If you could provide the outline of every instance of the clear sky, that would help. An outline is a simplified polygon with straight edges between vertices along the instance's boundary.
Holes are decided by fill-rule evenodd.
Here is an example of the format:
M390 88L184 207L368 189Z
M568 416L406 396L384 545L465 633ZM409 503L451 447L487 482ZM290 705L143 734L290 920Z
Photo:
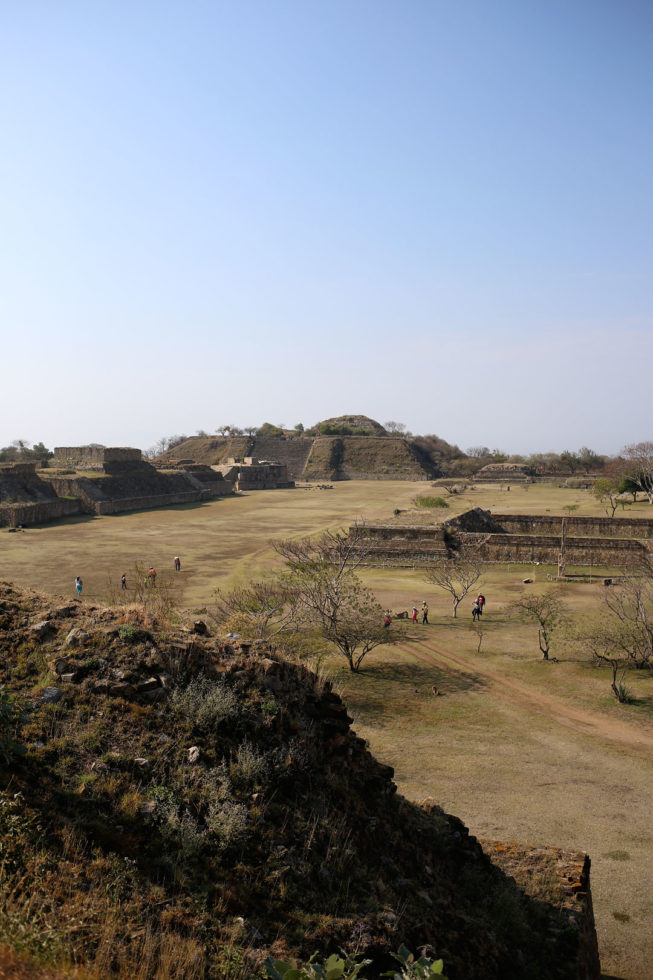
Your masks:
M575 449L585 443L600 452L617 452L624 443L653 438L649 396L653 361L653 2L638 0L93 0L0 2L0 359L0 446L17 437L59 446L91 442L148 447L160 436L237 424L312 422L351 411L404 422L414 432L433 432L462 446L484 444L516 452Z

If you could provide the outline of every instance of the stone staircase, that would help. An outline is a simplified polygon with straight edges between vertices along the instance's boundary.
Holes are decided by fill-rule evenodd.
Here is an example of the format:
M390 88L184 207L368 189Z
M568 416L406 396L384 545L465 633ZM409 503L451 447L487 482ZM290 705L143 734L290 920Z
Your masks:
M257 437L253 440L253 444L249 450L249 454L260 460L265 460L286 464L289 477L294 480L301 479L313 445L313 439L309 437L297 437L284 439L277 437Z

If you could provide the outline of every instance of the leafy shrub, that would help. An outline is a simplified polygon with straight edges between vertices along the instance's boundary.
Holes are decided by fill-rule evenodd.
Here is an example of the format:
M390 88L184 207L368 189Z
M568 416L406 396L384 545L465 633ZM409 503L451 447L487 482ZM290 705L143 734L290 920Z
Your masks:
M237 700L232 690L219 680L213 680L206 677L196 677L190 681L186 687L173 689L172 706L174 711L185 718L195 727L201 730L206 730L217 727L220 722L231 716L236 712Z
M323 961L319 962L315 953L306 964L296 964L268 958L265 963L268 980L348 980L365 979L361 971L373 962L369 960L356 960L345 953L341 957L334 953ZM400 972L393 970L381 975L392 980L431 980L436 976L446 980L443 972L443 960L432 960L423 955L418 959L402 944L397 953L393 955L400 965Z
M619 703L624 704L628 704L633 703L634 699L631 689L626 684L623 679L617 681L615 687L616 687L615 694Z
M397 953L391 955L401 964L400 973L394 970L384 973L383 976L396 980L428 980L438 975L442 980L446 980L443 971L443 959L432 960L423 955L418 959L402 944Z
M128 623L120 626L119 631L119 635L120 639L126 642L135 642L139 639L141 632L134 624Z
M291 963L278 960L267 959L265 965L269 980L356 980L359 976L362 969L372 962L368 960L356 961L345 953L343 959L334 953L321 963L317 961L317 954L314 954L307 963L297 966Z
M439 496L419 496L413 499L416 507L421 508L448 508L449 505L445 499Z

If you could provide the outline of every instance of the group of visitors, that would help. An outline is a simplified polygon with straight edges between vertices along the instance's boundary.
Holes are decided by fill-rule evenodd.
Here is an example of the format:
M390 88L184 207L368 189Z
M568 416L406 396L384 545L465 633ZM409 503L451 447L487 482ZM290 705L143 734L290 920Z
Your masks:
M421 611L422 618L421 620L422 624L428 624L428 605L426 601L423 601ZM412 621L414 624L418 624L418 611L417 606L413 606L412 611Z
M479 594L473 605L472 612L472 617L474 622L481 617L486 603L485 595ZM428 605L426 601L423 601L421 611L421 624L428 624ZM384 628L389 628L392 620L392 615L389 609L384 614ZM412 608L412 623L416 625L419 621L419 615L418 608L415 604ZM408 614L404 613L397 618L407 618Z
M472 611L472 618L474 622L482 616L486 601L485 596L481 594L479 594L473 606Z
M154 567L150 566L144 582L146 587L156 587L156 581L157 573ZM83 580L81 576L76 576L75 581L75 589L77 594L81 596L83 588ZM121 591L127 591L128 588L126 572L121 575ZM175 556L173 564L175 572L181 572L181 562L179 556Z

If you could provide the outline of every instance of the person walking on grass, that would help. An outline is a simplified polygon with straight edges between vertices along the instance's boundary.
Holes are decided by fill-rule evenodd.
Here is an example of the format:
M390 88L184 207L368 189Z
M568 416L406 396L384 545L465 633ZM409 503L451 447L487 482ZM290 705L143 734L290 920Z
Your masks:
M148 576L149 582L153 589L156 585L156 576L157 574L154 568L151 566L148 572Z
M477 599L473 606L472 613L473 623L479 618L480 620L481 612L481 608Z
M422 624L428 625L428 606L425 600L422 605Z
M384 620L383 627L386 628L386 629L390 627L391 623L391 615L390 610L387 610L384 615Z
M121 590L124 591L127 589L127 585L126 574L123 573L121 577Z
M479 594L476 600L479 608L479 614L478 612L479 617L483 615L484 607L486 602L485 595Z
M181 564L180 559L177 555L174 559L174 570L178 573L181 569Z
M412 620L413 624L417 624L418 622L418 611L416 606L413 606L412 611Z
M78 575L75 579L75 586L77 594L81 597L83 586L83 579Z

